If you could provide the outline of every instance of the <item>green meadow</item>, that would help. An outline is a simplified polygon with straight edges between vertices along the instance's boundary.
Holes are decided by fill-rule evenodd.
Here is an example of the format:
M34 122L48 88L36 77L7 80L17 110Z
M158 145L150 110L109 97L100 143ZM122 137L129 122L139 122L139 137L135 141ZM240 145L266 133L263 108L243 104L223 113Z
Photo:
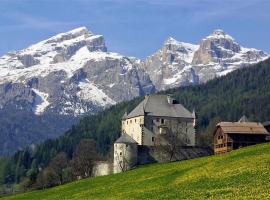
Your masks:
M162 164L151 164L142 166L128 172L112 175L87 179L78 181L72 183L49 189L36 191L5 197L2 199L15 200L42 200L83 199L166 199L235 199L257 200L270 199L270 143L266 144L258 145L240 149L227 154L204 157L198 159Z

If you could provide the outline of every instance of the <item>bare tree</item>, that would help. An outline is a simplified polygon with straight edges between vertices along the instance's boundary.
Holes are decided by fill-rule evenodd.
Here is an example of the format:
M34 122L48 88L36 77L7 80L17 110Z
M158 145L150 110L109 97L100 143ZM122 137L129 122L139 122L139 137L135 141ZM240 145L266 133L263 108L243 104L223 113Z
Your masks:
M159 126L158 128L162 130L160 132L157 136L155 140L155 145L158 151L164 152L169 154L169 161L173 161L172 160L176 153L179 148L179 147L188 145L189 140L188 142L188 137L185 125L182 123L178 121L173 121L169 120L164 124Z
M121 151L121 155L120 152L116 152L116 156L117 162L118 165L121 170L121 172L124 172L128 170L128 162L126 158L126 151L123 147L122 145Z
M54 170L52 168L48 167L47 167L38 174L36 184L37 188L42 189L55 186L59 184L59 181L58 176Z
M92 171L94 164L94 162L98 159L98 155L96 149L96 144L94 140L90 139L82 139L76 148L73 160L73 168L75 176L84 178L92 175Z
M62 152L58 154L52 159L52 160L49 165L49 167L51 167L52 171L53 169L58 176L59 178L59 184L62 184L63 182L63 175L64 169L68 167L69 161L67 157L66 153Z

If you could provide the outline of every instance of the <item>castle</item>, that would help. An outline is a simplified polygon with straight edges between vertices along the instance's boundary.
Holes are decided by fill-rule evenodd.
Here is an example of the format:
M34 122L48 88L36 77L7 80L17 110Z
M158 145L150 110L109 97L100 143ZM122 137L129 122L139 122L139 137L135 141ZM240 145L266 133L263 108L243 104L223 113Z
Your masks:
M145 146L149 147L156 146L159 140L159 136L174 135L178 135L181 140L178 145L191 147L195 146L195 129L196 119L194 110L192 113L174 99L168 95L151 94L146 96L144 100L134 109L129 113L125 113L122 119L122 135L114 144L114 158L113 169L114 173L117 173L128 170L136 166L138 159L138 148ZM168 145L164 141L161 145Z

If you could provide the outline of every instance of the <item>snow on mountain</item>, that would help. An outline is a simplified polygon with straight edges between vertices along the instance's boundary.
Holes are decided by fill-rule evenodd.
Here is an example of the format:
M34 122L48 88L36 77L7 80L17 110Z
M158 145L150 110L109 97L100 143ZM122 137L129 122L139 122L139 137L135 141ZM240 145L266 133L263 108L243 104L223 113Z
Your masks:
M78 86L80 87L80 91L78 93L77 91L77 96L83 99L94 102L96 104L103 106L116 104L116 102L109 97L100 89L94 84L92 83L87 79L86 79L83 81L79 82Z
M102 35L95 35L85 27L81 27L65 33L61 33L46 40L44 40L19 51L9 53L0 58L0 85L4 85L7 83L20 84L22 88L30 88L36 95L30 93L31 98L26 97L32 106L32 110L37 114L41 114L48 109L55 109L62 114L68 114L79 115L89 111L93 112L100 107L112 105L120 101L130 99L136 96L154 91L155 89L160 90L178 86L201 83L218 76L222 76L234 70L266 59L269 55L262 51L251 48L244 48L237 43L234 38L227 34L223 30L218 29L205 38L197 45L178 41L171 37L164 42L163 47L144 61L135 58L127 57L112 52L108 52ZM51 102L49 107L47 102ZM38 93L38 91L47 91L43 92ZM39 104L36 103L40 100Z
M235 41L233 37L227 34L222 30L218 29L208 36L206 38L202 39L199 45L199 49L195 52L192 64L193 67L200 79L200 82L205 82L215 77L222 76L237 69L259 62L269 57L269 55L262 51L252 48L245 48Z
M193 61L194 54L199 47L198 45L194 45L189 43L180 42L171 37L169 37L164 43L162 48L155 53L151 56L150 56L144 61L142 65L145 70L149 73L151 79L158 90L162 90L180 85L185 85L193 83L196 84L198 78L193 72L191 65L192 59Z
M49 95L47 93L41 92L36 89L32 89L36 95L34 101L33 110L36 115L40 115L41 114L45 111L46 107L47 107L51 104L47 101Z
M142 66L148 73L152 81L158 90L163 90L168 88L192 84L197 84L205 82L216 77L225 75L235 70L261 61L269 57L269 54L253 48L245 48L239 45L232 36L228 35L221 28L213 31L214 32L200 41L199 45L195 45L178 41L170 37L164 43L161 49L148 58L143 62Z
M153 91L154 87L151 82L147 74L142 69L138 69L138 59L126 57L116 53L108 52L102 35L95 35L84 27L81 27L65 33L61 33L48 39L41 41L22 50L9 53L0 58L0 89L6 87L7 82L11 84L11 87L15 87L15 84L20 85L21 90L25 90L32 89L33 93L29 93L25 98L31 104L33 112L38 115L48 111L55 112L66 115L80 115L88 112L93 113L103 108L114 104L120 101L127 100L144 93ZM15 91L14 97L18 94Z

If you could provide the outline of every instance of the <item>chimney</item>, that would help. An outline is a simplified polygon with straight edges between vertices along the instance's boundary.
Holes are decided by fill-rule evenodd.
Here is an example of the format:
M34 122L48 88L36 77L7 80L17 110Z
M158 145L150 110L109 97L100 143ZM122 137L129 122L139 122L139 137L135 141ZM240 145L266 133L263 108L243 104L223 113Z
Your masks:
M168 104L172 104L173 102L173 98L169 95L167 95L167 98Z

